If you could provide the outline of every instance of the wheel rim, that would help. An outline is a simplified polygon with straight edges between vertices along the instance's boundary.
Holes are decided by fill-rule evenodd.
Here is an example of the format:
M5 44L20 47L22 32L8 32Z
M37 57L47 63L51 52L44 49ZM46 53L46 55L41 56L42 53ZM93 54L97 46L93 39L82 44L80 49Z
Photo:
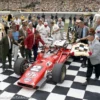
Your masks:
M28 64L26 60L23 64L23 66L21 68L21 73L24 73L26 69L27 69L29 65Z

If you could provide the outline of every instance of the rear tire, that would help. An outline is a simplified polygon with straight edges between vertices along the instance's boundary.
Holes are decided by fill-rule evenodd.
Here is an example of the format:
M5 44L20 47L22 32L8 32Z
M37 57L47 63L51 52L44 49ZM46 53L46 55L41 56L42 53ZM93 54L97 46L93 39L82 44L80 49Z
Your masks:
M14 72L18 75L22 75L25 71L25 66L24 66L27 62L27 60L23 58L18 58L15 63L14 66Z
M60 83L62 83L64 81L66 74L66 68L65 64L55 64L53 69L52 72L52 78L53 82Z

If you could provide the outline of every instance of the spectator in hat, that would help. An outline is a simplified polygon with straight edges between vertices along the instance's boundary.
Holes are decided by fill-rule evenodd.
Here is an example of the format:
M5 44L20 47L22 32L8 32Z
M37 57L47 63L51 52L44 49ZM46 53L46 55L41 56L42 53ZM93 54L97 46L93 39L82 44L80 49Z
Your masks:
M50 27L49 27L47 22L44 22L44 30L45 40L49 35L50 37Z

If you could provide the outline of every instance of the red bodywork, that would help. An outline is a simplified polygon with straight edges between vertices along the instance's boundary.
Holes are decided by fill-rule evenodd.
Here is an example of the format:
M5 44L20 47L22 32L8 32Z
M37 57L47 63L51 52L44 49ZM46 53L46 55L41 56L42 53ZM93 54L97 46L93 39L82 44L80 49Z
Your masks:
M31 87L35 88L37 85L44 77L48 71L52 71L52 70L54 66L54 64L59 63L63 63L69 58L70 54L70 50L62 48L58 49L56 48L54 52L49 55L47 53L45 57L45 53L39 53L37 59L37 61L32 64L25 72L19 80L18 85L27 87Z

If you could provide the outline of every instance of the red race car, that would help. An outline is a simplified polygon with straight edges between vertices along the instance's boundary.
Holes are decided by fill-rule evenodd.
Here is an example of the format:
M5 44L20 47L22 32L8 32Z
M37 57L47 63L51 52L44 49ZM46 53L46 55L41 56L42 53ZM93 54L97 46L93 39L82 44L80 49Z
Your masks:
M62 83L64 81L66 74L66 68L65 63L68 58L69 58L70 54L70 49L67 49L67 45L66 40L58 40L54 42L49 48L50 49L44 49L46 50L42 49L42 50L38 55L37 60L34 62L29 66L27 62L28 61L22 58L20 58L15 62L14 67L14 71L16 74L21 76L21 77L18 82L18 85L24 87L34 88L42 86L46 81L48 79L52 79L52 81L58 83Z

